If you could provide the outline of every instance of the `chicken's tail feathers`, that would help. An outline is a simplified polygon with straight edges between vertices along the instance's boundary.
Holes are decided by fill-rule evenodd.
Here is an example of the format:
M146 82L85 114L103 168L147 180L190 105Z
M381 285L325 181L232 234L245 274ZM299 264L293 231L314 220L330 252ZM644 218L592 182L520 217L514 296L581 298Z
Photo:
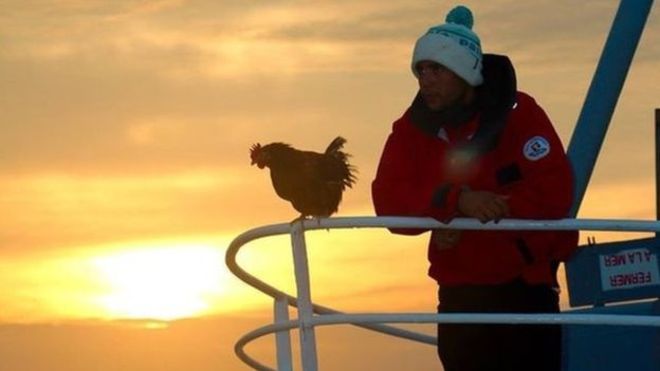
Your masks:
M346 172L343 178L342 182L345 188L346 187L352 188L353 184L357 181L357 178L356 173L358 172L356 167L345 162L346 166Z
M333 155L337 154L342 153L341 150L346 142L346 141L347 140L340 136L338 136L329 144L325 152L326 154Z
M356 176L357 170L354 166L349 164L348 159L351 156L341 150L346 142L346 139L340 136L338 136L330 143L325 152L326 154L335 158L341 161L344 165L342 177L342 183L344 187L351 187L356 182L357 178Z
M330 143L325 152L326 155L330 156L339 160L348 166L348 158L351 156L343 151L342 149L347 140L342 137L338 136Z

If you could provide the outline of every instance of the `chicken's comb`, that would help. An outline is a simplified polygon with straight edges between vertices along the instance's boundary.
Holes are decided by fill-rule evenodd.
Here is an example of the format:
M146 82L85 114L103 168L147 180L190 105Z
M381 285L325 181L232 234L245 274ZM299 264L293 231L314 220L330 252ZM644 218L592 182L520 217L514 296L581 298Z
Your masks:
M261 149L262 148L261 145L258 143L254 144L253 144L250 149L250 154L251 158L254 158L257 152L258 153Z

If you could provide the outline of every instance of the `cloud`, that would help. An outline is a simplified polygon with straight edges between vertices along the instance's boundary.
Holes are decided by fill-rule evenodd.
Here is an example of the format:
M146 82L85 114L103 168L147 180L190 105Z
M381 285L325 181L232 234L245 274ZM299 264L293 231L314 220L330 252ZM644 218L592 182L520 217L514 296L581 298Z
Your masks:
M41 371L52 370L85 371L89 370L108 371L114 370L135 371L155 370L166 371L177 371L189 369L208 371L220 369L230 371L247 369L233 353L233 345L242 335L271 321L270 311L251 316L233 316L177 321L164 328L149 329L141 322L75 322L52 325L10 325L0 326L0 333L5 341L0 349L4 367L9 370L22 370ZM346 326L324 327L317 328L317 336L320 368L333 370L356 369L400 370L405 369L431 369L439 364L433 348L413 342L401 340ZM272 337L266 337L250 344L246 349L249 355L270 367L276 366L275 347ZM294 331L291 344L297 344Z
M441 23L452 4L413 4L400 1L385 4L369 1L353 2L339 1L246 3L235 1L216 3L209 1L162 1L145 4L132 2L112 4L98 1L86 5L50 6L33 13L16 5L0 22L0 29L10 36L8 54L50 59L87 58L97 61L125 62L171 78L207 77L225 79L241 75L241 71L263 74L274 69L280 74L292 74L306 71L397 68L396 59L410 52L415 39L430 26ZM471 4L476 16L475 30L481 34L485 50L523 54L537 64L571 60L584 62L589 54L580 52L599 46L593 39L603 40L616 8L614 4L595 1L583 2L584 12L574 12L571 2L538 2L527 4L506 1L493 4ZM31 22L18 22L28 15ZM653 27L653 14L648 25Z
M370 1L261 2L165 1L151 2L64 2L36 8L16 3L0 16L0 33L6 36L6 47L0 53L0 80L5 88L0 93L0 114L4 124L0 138L0 165L8 172L131 173L160 170L175 172L187 167L232 167L244 163L246 148L255 141L281 140L312 149L321 148L338 133L348 138L350 150L362 171L361 180L369 181L390 123L402 113L416 87L407 68L413 40L430 25L439 22L451 3L413 5L402 1L385 3ZM583 4L585 12L571 12L571 2L537 2L530 4L506 1L492 4L470 4L478 18L476 26L489 50L510 52L519 72L521 87L535 95L555 119L564 138L568 138L588 85L600 45L615 10L615 4L592 1ZM638 56L642 64L633 66L630 76L639 75L630 105L655 104L648 93L655 69L653 56L658 53L656 14L652 13ZM617 111L630 118L630 109Z
M231 196L241 185L238 174L214 169L198 170L174 174L147 174L132 176L108 176L34 175L18 177L5 177L2 182L0 204L13 207L12 217L2 219L0 238L3 242L3 252L28 253L33 249L61 248L104 243L115 240L150 238L163 234L171 236L220 231L219 227L228 228L235 224L231 220L245 220L247 212L241 213ZM231 206L240 212L231 214L226 211Z
M205 370L240 370L245 367L233 353L233 343L245 332L260 325L267 317L263 313L258 317L228 317L178 321L165 328L148 328L150 323L131 322L83 321L54 324L8 325L0 326L0 333L5 345L0 351L3 358L3 368L10 370L30 370L34 371L57 370L82 371L92 369L101 371L118 370L134 371L155 370L182 370L186 369ZM272 342L257 342L250 347L251 354L258 356L262 360L272 365Z
M44 62L21 63L9 63L1 74L9 87L0 93L4 126L0 140L0 161L6 170L27 171L46 168L50 171L133 171L144 168L179 168L183 166L212 166L242 163L246 150L254 141L283 140L299 146L323 147L339 133L349 137L351 149L362 147L353 143L354 131L366 136L372 123L385 122L387 126L399 109L393 105L389 110L380 109L383 102L408 94L393 87L397 80L386 75L332 74L311 78L250 80L243 82L204 80L183 81L164 79L121 65L69 64L62 62ZM312 133L323 134L315 144L304 140ZM372 87L377 85L383 88L374 93ZM149 143L137 143L148 139Z
M318 1L119 1L57 1L45 4L14 2L0 13L0 86L0 205L12 213L0 220L0 236L3 257L47 250L59 255L84 245L93 250L104 243L219 233L232 236L253 226L291 220L297 213L273 192L268 173L249 166L248 147L255 142L285 141L300 149L321 150L338 134L348 138L347 149L360 171L358 185L346 193L339 215L371 215L370 187L381 150L393 122L406 109L417 88L408 66L414 41L430 26L441 22L453 2ZM567 144L616 7L616 2L587 1L575 12L573 2L548 0L526 3L508 0L493 2L468 2L477 16L476 28L487 51L509 54L516 65L521 89L532 93L552 117ZM633 184L653 184L652 108L657 105L655 87L660 50L658 12L653 9L591 184L600 186L624 176ZM612 211L629 216L654 217L648 202L635 198L642 190L633 186L606 188L597 196L615 201L588 209L595 216L611 216ZM389 235L375 241L352 236L340 246L362 243L366 248L351 259L341 250L324 249L325 259L352 269L367 258L373 263L367 270L375 277L400 249L374 259L368 248L373 242L393 247ZM320 276L331 287L351 284L334 278L331 272ZM615 197L631 194L623 205ZM350 306L351 297L335 297Z

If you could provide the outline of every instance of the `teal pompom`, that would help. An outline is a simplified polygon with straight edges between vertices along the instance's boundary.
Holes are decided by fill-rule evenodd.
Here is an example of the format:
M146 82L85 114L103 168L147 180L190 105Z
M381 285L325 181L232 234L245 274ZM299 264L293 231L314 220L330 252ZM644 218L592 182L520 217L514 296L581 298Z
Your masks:
M462 6L457 6L450 11L447 15L446 19L446 23L452 23L464 26L469 29L472 29L474 23L474 19L472 13L468 7Z

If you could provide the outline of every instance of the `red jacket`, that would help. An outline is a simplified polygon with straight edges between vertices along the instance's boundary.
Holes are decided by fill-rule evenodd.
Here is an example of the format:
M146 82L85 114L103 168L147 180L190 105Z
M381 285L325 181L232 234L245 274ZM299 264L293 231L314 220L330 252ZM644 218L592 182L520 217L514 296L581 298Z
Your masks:
M412 122L410 109L393 124L393 130L386 143L372 188L373 201L377 215L428 216L444 222L458 216L457 201L460 190L465 187L507 195L511 218L534 219L549 219L566 217L572 202L572 171L561 142L545 113L529 95L519 92L515 96L516 103L507 116L494 144L479 155L468 145L482 123L479 114L470 121L457 127L445 127L436 135L431 135ZM429 243L428 257L431 264L429 273L440 285L485 284L504 283L520 276L530 283L555 283L555 262L566 259L577 245L577 232L533 231L463 231L459 243L450 249L438 250L431 239ZM394 233L419 234L425 230L393 229Z

